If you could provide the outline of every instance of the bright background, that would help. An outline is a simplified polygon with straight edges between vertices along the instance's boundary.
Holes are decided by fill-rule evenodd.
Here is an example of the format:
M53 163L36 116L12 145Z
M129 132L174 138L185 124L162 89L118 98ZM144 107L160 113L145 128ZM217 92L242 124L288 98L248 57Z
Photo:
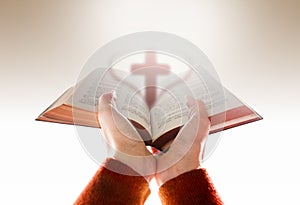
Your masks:
M300 179L299 175L300 137L299 131L300 71L300 1L296 0L199 0L171 1L145 0L126 1L104 0L98 1L26 0L0 0L0 124L1 130L0 141L0 204L72 204L95 172L98 167L83 150L78 140L74 127L33 121L37 116L66 89L75 83L82 66L98 47L122 35L138 31L153 30L164 31L176 34L194 43L207 55L214 65L224 85L260 113L265 120L224 132L221 142L214 153L203 165L208 171L225 204L235 205L246 204L300 204L299 193Z

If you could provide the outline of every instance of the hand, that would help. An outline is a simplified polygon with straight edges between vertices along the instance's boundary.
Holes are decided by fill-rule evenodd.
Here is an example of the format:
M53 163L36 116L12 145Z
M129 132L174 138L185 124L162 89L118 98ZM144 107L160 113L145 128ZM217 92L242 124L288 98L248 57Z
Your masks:
M201 145L203 145L207 136L208 136L210 127L210 122L204 105L202 101L189 98L188 99L187 105L190 109L189 120L179 132L172 144L170 146L166 153L160 154L157 158L157 172L155 177L159 187L167 181L180 175L186 172L196 169L200 166L199 158L201 150Z
M112 93L108 93L103 95L99 98L98 113L99 122L100 124L102 133L107 143L109 152L112 157L120 161L133 169L143 176L147 176L155 173L156 167L155 169L156 164L155 159L152 155L147 149L143 141L138 133L132 124L118 111L112 106L113 95Z

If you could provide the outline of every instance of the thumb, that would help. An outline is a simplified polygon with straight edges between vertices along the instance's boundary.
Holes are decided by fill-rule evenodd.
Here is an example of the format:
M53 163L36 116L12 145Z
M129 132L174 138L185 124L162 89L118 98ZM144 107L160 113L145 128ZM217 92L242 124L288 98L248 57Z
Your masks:
M114 125L112 105L113 94L111 91L110 93L106 93L102 95L99 97L98 110L98 120L100 124L102 129L107 126L111 128L111 127L115 127Z
M113 97L113 92L109 92L109 93L102 94L99 98L98 107L98 113L101 114L102 114L103 111L107 111L111 110L111 105Z
M114 92L109 92L111 93L106 93L101 96L100 96L99 100L98 111L98 119L102 129L104 132L108 132L116 134L117 133L121 134L129 138L136 140L141 141L141 138L137 131L129 120L116 109L112 105L112 104L114 100Z

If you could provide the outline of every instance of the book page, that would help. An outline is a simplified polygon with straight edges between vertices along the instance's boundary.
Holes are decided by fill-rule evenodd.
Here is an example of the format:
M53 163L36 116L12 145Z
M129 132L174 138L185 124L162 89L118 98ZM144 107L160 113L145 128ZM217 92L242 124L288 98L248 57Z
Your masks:
M192 94L185 83L176 75L172 74L166 77L162 77L158 82L158 88L159 92L157 100L155 104L150 111L151 127L153 135L153 142L160 136L165 133L175 128L183 125L187 122L188 118L188 109L186 105L186 96L189 95L191 96Z
M149 108L144 99L144 96L135 89L128 83L130 82L134 82L132 78L136 78L130 75L129 79L126 79L117 86L116 91L116 96L117 94L116 100L114 105L121 114L122 114L127 118L136 122L143 126L148 132L151 136L152 133L151 128Z
M207 73L203 72L201 74L197 74L193 72L190 76L186 81L187 85L191 90L195 98L202 100L206 107L208 114L208 116L212 116L230 109L232 109L243 105L243 103L219 82L219 81L215 79Z
M58 99L57 97L57 100L52 103L45 111L40 114L41 117L43 115L50 110L63 104L67 102L72 96L74 91L74 87L71 87L65 91Z
M188 113L187 107L185 106L185 102L184 98L178 99L177 100L174 96L166 94L162 96L154 107L150 110L151 120L152 139L154 141L158 138L163 134L177 127L179 127L183 125L187 121Z
M109 69L105 74L100 68L99 70L95 70L87 76L75 86L75 91L73 96L67 100L69 104L82 109L94 112L97 112L98 101L100 96L105 93L111 92L115 89L117 96L115 107L127 118L135 121L140 124L151 133L150 124L150 117L149 110L143 99L140 95L134 94L138 88L144 84L143 78L139 78L138 76L130 75L126 72L115 69ZM131 83L134 82L134 85Z
M151 110L151 122L153 137L154 140L166 132L172 129L183 125L187 122L188 112L186 105L186 94L196 99L202 100L206 107L209 116L213 116L231 109L239 107L243 105L243 103L214 78L207 73L203 72L200 74L192 71L188 76L184 73L177 75L170 75L166 77L162 77L158 84L159 87L166 91L159 93L156 105ZM220 117L225 119L225 114Z
M90 111L95 112L97 111L98 99L102 94L110 92L114 90L119 82L126 76L126 73L122 71L116 70L113 72L107 72L103 74L103 71L100 69L96 69L75 85L75 91L73 97L67 100L69 104L82 109Z

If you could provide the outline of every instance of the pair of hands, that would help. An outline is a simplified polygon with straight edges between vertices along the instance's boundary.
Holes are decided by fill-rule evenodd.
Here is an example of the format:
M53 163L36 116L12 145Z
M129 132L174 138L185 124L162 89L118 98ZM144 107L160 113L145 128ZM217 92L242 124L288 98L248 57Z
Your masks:
M108 93L103 95L99 98L98 113L99 121L103 135L108 145L109 155L125 164L150 181L154 176L159 186L163 184L167 181L189 171L196 169L200 166L199 158L202 146L205 142L205 140L208 135L210 126L210 122L204 105L201 101L187 97L187 105L190 111L188 121L181 129L172 143L164 146L163 149L169 146L167 152L162 152L155 156L147 149L143 141L134 126L118 111L112 106L113 100L113 93Z

